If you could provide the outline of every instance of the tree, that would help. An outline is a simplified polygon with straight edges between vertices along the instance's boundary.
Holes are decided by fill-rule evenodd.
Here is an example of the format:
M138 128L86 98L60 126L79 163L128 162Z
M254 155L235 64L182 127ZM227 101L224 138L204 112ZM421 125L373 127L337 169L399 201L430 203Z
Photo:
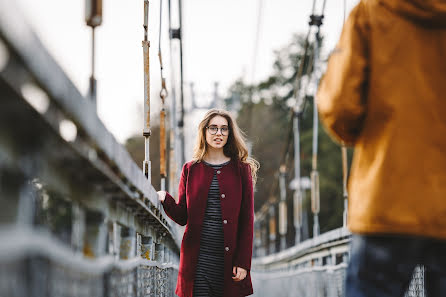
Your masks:
M265 202L279 196L278 180L278 169L285 153L288 148L289 156L286 163L287 167L287 181L290 182L294 177L292 140L290 131L292 119L290 108L296 103L293 97L294 85L300 64L303 60L303 74L313 72L311 58L313 50L313 44L309 46L307 54L304 58L304 47L305 41L303 36L295 35L289 44L275 53L276 57L272 73L266 80L254 85L247 84L241 79L236 81L229 89L231 96L225 100L228 109L239 108L237 121L252 145L252 155L261 162L255 197L255 210L258 211ZM319 142L318 163L320 179L320 187L321 207L319 216L321 233L341 226L343 208L341 152L340 147L332 141L319 124ZM313 97L306 97L306 102L304 110L301 116L301 176L309 176L311 171L312 150L313 110ZM307 193L304 203L304 210L310 219L309 223L310 227L312 223L311 208L309 198L311 194ZM289 207L288 225L292 227L292 192L287 190L287 199ZM308 75L304 75L302 81L303 86L308 80ZM290 232L288 244L293 241L294 235Z

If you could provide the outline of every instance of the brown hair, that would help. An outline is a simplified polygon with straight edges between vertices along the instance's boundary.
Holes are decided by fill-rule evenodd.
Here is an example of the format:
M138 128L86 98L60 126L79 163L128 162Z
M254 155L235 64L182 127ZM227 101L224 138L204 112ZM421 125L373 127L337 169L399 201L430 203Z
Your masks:
M223 149L225 156L239 160L243 163L249 164L254 184L257 178L257 172L260 166L258 161L253 158L248 156L248 151L244 135L234 119L233 118L228 111L220 109L211 109L206 114L198 126L198 131L196 144L194 150L193 159L197 162L201 162L206 154L208 149L208 145L206 141L206 128L211 120L214 116L219 116L223 117L227 120L229 129L228 139Z

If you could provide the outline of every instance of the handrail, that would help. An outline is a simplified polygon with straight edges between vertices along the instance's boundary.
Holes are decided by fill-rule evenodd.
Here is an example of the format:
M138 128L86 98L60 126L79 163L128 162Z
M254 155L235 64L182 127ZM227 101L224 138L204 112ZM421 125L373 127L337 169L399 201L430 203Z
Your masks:
M329 231L314 238L309 239L299 244L287 249L274 254L269 255L262 257L253 259L253 266L263 266L268 265L274 263L283 262L300 257L311 252L315 248L331 242L335 242L349 237L352 234L345 228L343 227Z

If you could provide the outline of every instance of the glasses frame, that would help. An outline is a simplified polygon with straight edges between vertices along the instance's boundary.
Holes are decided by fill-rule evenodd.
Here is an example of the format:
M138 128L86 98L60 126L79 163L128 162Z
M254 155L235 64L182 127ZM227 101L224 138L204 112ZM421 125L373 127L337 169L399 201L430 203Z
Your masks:
M218 130L220 130L221 135L226 136L228 136L230 131L230 128L228 127L214 127L217 129L215 133L212 133L210 130L211 126L206 126L206 128L209 132L212 135L216 135L218 134ZM227 128L228 129L227 134L224 134L222 129L224 128Z

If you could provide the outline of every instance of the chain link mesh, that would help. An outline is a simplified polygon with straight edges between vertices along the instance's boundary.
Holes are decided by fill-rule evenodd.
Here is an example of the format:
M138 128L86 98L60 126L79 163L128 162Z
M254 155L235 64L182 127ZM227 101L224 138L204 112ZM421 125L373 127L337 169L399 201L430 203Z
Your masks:
M343 297L345 290L346 264L336 266L327 268L311 269L304 268L299 270L293 271L259 272L252 272L254 291L253 297L266 297L270 296L281 297ZM418 266L415 270L407 292L405 293L405 297L425 297L424 284L424 267Z
M113 270L101 275L93 275L58 264L43 258L35 258L25 259L0 263L0 296L17 297L118 297L174 297L178 270L172 267L162 268L155 266L143 266L127 271Z
M424 278L425 280L425 268L422 266L418 266L414 271L408 290L405 295L405 297L424 297L426 296L425 291Z

